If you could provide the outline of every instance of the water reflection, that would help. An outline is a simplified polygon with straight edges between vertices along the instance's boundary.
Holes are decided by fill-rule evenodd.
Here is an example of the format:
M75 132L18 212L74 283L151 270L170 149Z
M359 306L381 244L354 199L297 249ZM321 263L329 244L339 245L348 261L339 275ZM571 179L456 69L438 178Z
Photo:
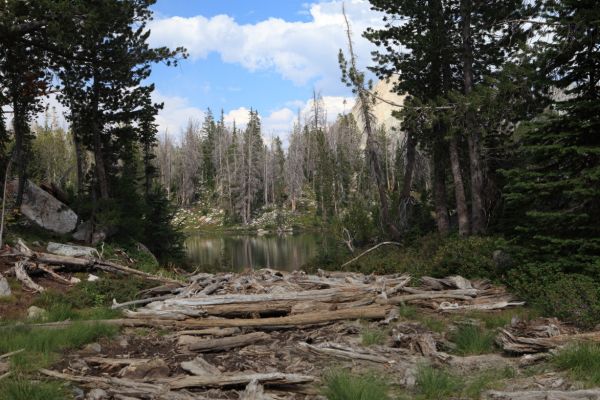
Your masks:
M232 270L237 271L247 269L271 268L290 271L298 269L310 259L315 256L323 244L330 241L319 234L311 233L301 233L303 234L265 235L266 236L225 234L213 235L198 234L188 237L186 241L186 249L188 258L195 266L209 267L220 270Z

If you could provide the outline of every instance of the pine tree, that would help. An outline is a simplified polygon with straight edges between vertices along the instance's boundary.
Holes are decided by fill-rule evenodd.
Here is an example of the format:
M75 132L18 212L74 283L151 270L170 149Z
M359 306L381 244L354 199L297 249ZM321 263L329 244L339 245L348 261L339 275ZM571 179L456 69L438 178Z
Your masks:
M551 41L541 43L542 52L539 56L541 79L555 87L557 100L551 110L523 128L522 139L517 154L520 165L506 172L507 182L505 196L512 218L517 224L511 234L522 247L530 261L522 268L542 282L560 272L586 274L600 281L600 172L600 89L597 82L600 77L600 11L595 2L547 1L544 17L546 23L554 28Z

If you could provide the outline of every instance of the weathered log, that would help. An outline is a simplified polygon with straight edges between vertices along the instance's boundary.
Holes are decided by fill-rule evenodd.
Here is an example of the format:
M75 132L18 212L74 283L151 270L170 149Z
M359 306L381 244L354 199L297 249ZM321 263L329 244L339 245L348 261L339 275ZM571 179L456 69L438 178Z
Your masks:
M303 342L299 342L299 346L306 350L316 354L321 355L349 360L361 360L384 364L392 363L394 362L387 357L370 353L360 352L355 349L348 348L334 348L328 343L324 343L317 346ZM340 345L336 346L340 347Z
M252 380L246 387L244 391L240 395L240 400L272 400L273 398L269 396L264 393L264 387L256 380Z
M41 286L34 282L28 274L24 266L28 263L25 261L17 261L14 268L15 274L17 279L21 282L28 288L36 292L42 293L46 290Z
M466 310L471 310L488 311L502 309L512 307L524 306L525 302L511 302L502 300L504 301L500 301L487 303L461 304L447 302L443 302L439 305L438 309L443 311Z
M85 361L92 364L98 364L105 365L109 367L116 367L130 365L141 364L146 363L150 361L150 359L142 358L116 358L94 357L86 357Z
M26 350L24 349L21 349L14 351L0 355L0 360L11 357L14 355L18 354Z
M569 342L586 341L600 342L600 331L589 332L577 334L563 334L550 337L530 337L516 336L506 329L500 329L495 342L506 352L518 354L527 354L545 352Z
M299 314L290 316L269 318L239 319L192 319L181 321L153 319L116 319L102 320L80 321L77 323L94 324L99 323L118 326L131 327L169 327L184 328L249 327L280 327L313 325L351 319L384 319L390 309L390 306L377 305L325 312ZM37 328L59 329L71 325L72 321L57 322L37 324L31 324L30 327Z
M419 300L423 300L446 299L456 299L468 301L473 300L470 296L461 294L457 294L448 292L439 292L435 293L425 293L404 295L393 297L386 300L380 300L383 302L389 304L401 304L412 301ZM377 300L379 303L380 299Z
M213 376L189 376L177 378L165 381L172 389L177 389L201 387L224 387L246 385L255 380L260 383L267 385L293 385L314 382L314 377L306 375L278 373L275 373L240 373L224 374Z
M240 332L240 328L207 328L209 329L195 330L184 330L176 332L171 335L172 337L185 336L207 336L222 337L231 336Z
M368 291L354 288L337 289L311 290L296 292L277 293L255 294L250 295L242 294L235 294L217 295L201 297L183 298L175 298L166 300L161 303L166 307L177 306L199 307L213 305L237 304L267 302L276 301L306 301L313 300L327 302L342 302L355 300L363 296Z
M165 295L136 300L126 302L122 303L117 303L115 299L113 299L113 303L110 309L116 309L123 308L131 306L136 305L136 306L143 305L156 301L160 301L172 298L176 295L174 294Z
M187 372L193 375L200 376L213 376L220 375L221 371L217 368L211 364L206 361L202 356L197 356L196 358L190 361L180 363L181 368Z
M485 398L496 400L600 400L600 389L588 389L586 390L564 391L551 390L529 391L517 391L513 392L493 391L489 391L485 393Z
M43 264L39 264L35 267L49 275L54 279L64 284L71 286L74 283L69 280L54 271Z
M188 344L188 349L192 351L205 352L219 351L226 350L238 347L243 347L247 345L266 340L272 337L268 334L263 332L254 332L252 333L229 337L210 339L196 339L195 342Z

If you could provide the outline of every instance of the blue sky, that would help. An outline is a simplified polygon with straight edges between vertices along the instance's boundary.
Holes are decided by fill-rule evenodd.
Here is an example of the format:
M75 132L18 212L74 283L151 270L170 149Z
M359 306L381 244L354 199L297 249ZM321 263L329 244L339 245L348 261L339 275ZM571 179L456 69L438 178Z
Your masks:
M165 102L165 108L158 117L160 129L177 137L190 118L203 118L203 110L209 107L217 114L223 108L229 124L234 120L239 124L244 124L249 107L257 108L261 115L265 135L279 135L285 138L299 109L304 111L315 89L323 94L330 119L352 106L351 92L340 82L337 61L337 50L345 45L340 0L305 1L291 0L160 0L154 5L155 19L151 25L151 45L186 46L191 56L177 67L155 66L151 80L157 85L155 100ZM367 0L346 0L346 5L353 27L356 45L361 62L365 65L369 62L369 52L374 48L359 36L365 27L381 23L381 16L371 11Z

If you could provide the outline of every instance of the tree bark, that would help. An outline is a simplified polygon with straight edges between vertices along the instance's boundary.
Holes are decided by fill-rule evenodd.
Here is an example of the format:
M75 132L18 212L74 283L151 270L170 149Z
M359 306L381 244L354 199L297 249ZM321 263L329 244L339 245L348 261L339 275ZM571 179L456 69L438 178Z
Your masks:
M470 228L468 210L466 202L465 190L462 175L458 147L458 140L454 135L449 141L449 148L451 168L453 177L457 214L458 218L459 234L461 236L467 236L470 232Z
M485 233L485 221L483 199L483 164L481 152L481 140L479 131L473 122L473 115L471 111L467 111L466 116L467 138L469 150L471 185L472 231L475 235ZM467 97L472 92L473 86L473 54L471 30L471 22L472 0L461 0L461 13L463 24L462 36L463 46L463 78L464 92Z
M91 114L93 115L91 125L93 140L93 145L96 175L100 191L100 195L101 199L109 199L109 194L108 183L104 161L101 136L101 130L99 118L99 91L100 89L97 76L95 73L94 78L92 98L90 106L91 106Z
M435 215L438 232L443 235L447 235L449 231L449 220L446 193L445 171L442 153L442 150L439 143L435 147L433 157L433 193L436 217Z

